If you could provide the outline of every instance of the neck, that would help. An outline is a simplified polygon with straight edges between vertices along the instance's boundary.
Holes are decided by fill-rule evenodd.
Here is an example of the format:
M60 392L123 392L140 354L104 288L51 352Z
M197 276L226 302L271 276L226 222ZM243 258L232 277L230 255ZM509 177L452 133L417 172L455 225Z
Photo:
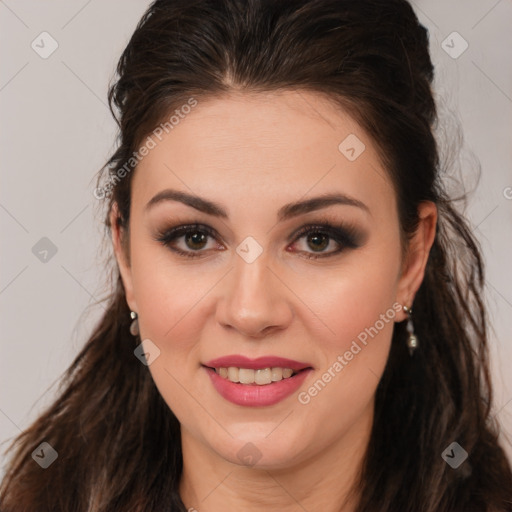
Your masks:
M351 492L357 480L369 441L373 419L373 401L356 423L338 439L324 450L307 457L294 454L293 463L286 467L274 468L270 466L264 468L242 466L228 461L196 439L182 427L183 472L180 483L180 494L183 502L189 511L206 512L223 512L227 510L233 510L277 512L290 512L300 510L331 512L355 512L359 496L357 491Z

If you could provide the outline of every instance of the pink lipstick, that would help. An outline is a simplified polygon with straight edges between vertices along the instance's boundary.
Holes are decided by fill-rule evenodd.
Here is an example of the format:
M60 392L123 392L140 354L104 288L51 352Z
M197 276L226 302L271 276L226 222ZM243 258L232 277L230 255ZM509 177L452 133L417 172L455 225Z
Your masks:
M207 372L216 391L225 399L237 405L259 407L272 405L277 403L294 393L301 385L307 376L313 369L310 364L275 356L268 356L252 359L239 355L231 355L211 360L202 365ZM235 382L231 380L240 380L247 383ZM256 378L259 383L254 382L256 374L260 374Z

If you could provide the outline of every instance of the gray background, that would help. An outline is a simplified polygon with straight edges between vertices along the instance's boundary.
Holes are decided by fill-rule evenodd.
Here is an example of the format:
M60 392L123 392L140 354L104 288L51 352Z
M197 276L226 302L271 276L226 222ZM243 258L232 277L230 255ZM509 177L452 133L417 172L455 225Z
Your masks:
M3 451L7 441L28 426L55 395L60 376L78 352L104 308L93 304L107 292L105 259L111 247L103 237L101 202L92 197L96 175L114 147L116 129L107 107L107 91L117 60L149 2L130 0L52 0L0 0L0 113L2 120L0 136L1 164L0 213L1 246L0 275L0 443ZM501 440L512 460L512 374L509 370L512 357L512 274L509 267L512 244L512 70L510 52L512 45L512 0L417 0L414 4L419 19L430 30L432 58L436 67L436 92L442 123L441 140L456 141L459 127L463 130L462 151L452 164L470 192L466 212L481 243L487 264L486 296L493 328L490 333L493 378L496 391L494 413L510 436ZM45 60L30 46L34 40L40 52L50 50L50 38L39 35L46 30L57 43L59 48ZM36 254L42 237L47 237L57 249L56 254ZM463 49L464 40L469 46L459 57L452 57ZM443 142L443 152L451 147ZM479 164L483 170L478 180Z

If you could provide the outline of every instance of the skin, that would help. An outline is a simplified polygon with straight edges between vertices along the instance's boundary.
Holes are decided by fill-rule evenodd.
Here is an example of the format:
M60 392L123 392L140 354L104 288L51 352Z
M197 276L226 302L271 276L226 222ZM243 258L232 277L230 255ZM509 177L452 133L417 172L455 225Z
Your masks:
M402 260L395 192L372 141L352 118L321 96L310 92L287 91L277 93L237 94L201 101L139 164L133 177L128 246L122 246L123 234L112 221L114 248L130 309L138 313L141 339L150 339L161 351L149 368L158 389L181 423L184 469L179 491L186 506L201 511L250 510L285 511L354 511L354 498L340 508L361 464L373 422L374 395L388 357L394 323L407 318L401 309L307 405L299 402L297 392L273 406L250 408L229 403L215 391L201 363L227 354L242 354L252 358L273 354L309 363L314 368L298 392L308 390L366 328L373 325L395 303L410 306L422 281L428 254L434 239L437 214L435 205L426 201L419 206L420 222L406 257ZM327 218L335 222L351 222L363 235L364 243L359 248L348 248L330 257L309 260L304 255L334 252L339 245L333 239L320 251L305 235L296 241L288 239L298 228ZM202 246L177 238L174 244L191 253L199 246L202 257L191 259L178 255L155 239L159 230L195 222L211 226L218 235ZM277 211L284 204L331 192L345 193L366 204L370 212L350 205L334 205L278 223ZM229 219L219 219L176 201L164 201L144 210L151 198L168 187L216 201L228 211ZM367 147L355 161L349 161L337 146L350 134L355 134ZM249 235L261 245L263 253L250 264L238 255L235 248ZM236 454L249 442L257 447L260 457L255 465L245 464ZM118 214L114 203L111 220Z

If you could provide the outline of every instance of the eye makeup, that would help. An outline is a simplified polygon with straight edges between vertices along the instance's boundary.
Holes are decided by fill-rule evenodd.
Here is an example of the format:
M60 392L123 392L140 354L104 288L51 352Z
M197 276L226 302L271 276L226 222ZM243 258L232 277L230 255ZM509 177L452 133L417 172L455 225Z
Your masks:
M287 243L295 244L300 240L306 237L307 243L329 240L329 245L336 244L337 249L326 251L308 251L293 249L287 250L307 259L316 259L332 257L346 251L355 249L363 245L367 237L365 232L353 222L334 220L328 217L322 217L313 222L305 223L288 237ZM214 249L205 249L209 238L217 241L217 250L226 250L220 241L221 237L216 230L206 224L197 222L186 223L175 220L175 224L157 231L153 239L159 242L180 257L189 258L204 258ZM178 247L181 238L182 248ZM197 245L193 249L191 245Z

